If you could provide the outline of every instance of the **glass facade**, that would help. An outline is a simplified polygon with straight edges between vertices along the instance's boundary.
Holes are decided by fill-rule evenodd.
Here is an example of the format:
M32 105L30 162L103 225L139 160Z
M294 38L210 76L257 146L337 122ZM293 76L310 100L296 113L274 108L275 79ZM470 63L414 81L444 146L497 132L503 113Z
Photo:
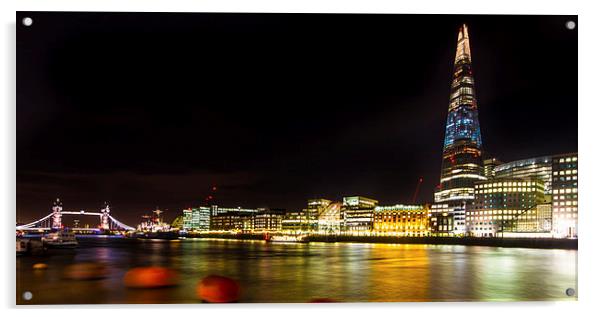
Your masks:
M343 197L343 203L341 212L343 216L344 227L346 231L357 232L367 232L372 231L374 215L374 210L379 201L361 196Z
M500 165L504 163L499 160L500 159L494 158L487 158L483 160L484 168L484 175L487 179L491 179L495 177L496 173L495 172L495 168Z
M319 211L317 215L318 223L318 232L328 234L335 234L340 232L342 219L341 214L341 208L342 204L339 202L332 202L328 200L321 199L319 200L310 200L308 203L309 207L313 204L319 206Z
M522 179L536 178L540 180L544 183L544 193L548 195L551 194L552 174L552 156L544 156L514 161L498 165L494 169L494 176L502 178L524 178Z
M210 228L210 221L211 209L208 207L200 207L196 208L191 208L183 210L183 229L189 231L208 231Z
M438 190L435 194L435 202L466 201L474 198L474 181L485 180L482 155L482 143L474 85L469 38L467 26L463 25L458 33L457 46L448 112L446 124L440 185Z
M436 236L463 236L465 233L465 204L454 204L440 203L438 204L433 204L430 211L431 217L430 221L431 235Z
M538 207L537 205L544 203L544 185L542 181L537 179L525 180L527 179L503 178L496 178L498 179L478 182L475 185L475 200L468 208L466 215L466 229L468 234L472 236L483 237L503 237L504 232L509 232L516 231L517 222L521 216L525 219L525 215L530 215L530 211Z
M553 230L554 236L561 238L578 238L578 157L576 153L553 156L552 167L552 200L553 222Z

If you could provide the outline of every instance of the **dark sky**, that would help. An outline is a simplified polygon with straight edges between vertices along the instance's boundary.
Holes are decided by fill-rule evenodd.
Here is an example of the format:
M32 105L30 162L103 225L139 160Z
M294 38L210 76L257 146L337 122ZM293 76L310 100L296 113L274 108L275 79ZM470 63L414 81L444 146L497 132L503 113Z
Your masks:
M35 21L30 28L17 24L17 221L29 221L49 213L53 198L61 196L66 210L97 210L108 199L117 218L132 225L139 221L139 216L159 206L170 220L184 208L201 204L213 185L218 186L214 201L223 206L302 208L307 198L318 197L340 200L344 195L366 195L386 204L410 202L419 176L425 179L418 199L423 202L432 201L433 189L437 185L458 27L467 22L469 29L484 150L505 161L577 150L577 30L568 30L564 24L576 16L525 16L269 14L77 13L18 12L17 21L28 15Z

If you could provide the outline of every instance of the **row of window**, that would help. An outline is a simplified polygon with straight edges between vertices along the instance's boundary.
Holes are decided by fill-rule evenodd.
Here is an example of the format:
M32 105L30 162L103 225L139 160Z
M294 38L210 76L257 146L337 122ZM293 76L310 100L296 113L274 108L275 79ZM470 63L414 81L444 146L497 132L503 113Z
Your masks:
M555 213L572 212L577 212L578 210L578 208L576 207L572 207L560 208L554 207L556 208L553 208Z
M577 162L577 157L572 157L570 158L561 158L559 159L559 163L572 162Z

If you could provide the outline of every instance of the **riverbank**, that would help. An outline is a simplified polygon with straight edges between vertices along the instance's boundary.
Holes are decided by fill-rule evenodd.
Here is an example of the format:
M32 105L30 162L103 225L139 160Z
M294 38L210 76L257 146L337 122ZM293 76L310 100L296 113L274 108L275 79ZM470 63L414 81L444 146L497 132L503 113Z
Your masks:
M451 237L401 237L379 236L358 236L336 235L327 236L321 235L309 235L309 242L343 242L376 243L413 244L452 245L481 246L520 248L557 249L561 249L578 250L578 239L573 239L528 238L485 238L465 237L461 238ZM213 233L204 233L200 234L189 235L190 238L215 238L226 239L249 240L264 240L264 235L247 233L241 234Z

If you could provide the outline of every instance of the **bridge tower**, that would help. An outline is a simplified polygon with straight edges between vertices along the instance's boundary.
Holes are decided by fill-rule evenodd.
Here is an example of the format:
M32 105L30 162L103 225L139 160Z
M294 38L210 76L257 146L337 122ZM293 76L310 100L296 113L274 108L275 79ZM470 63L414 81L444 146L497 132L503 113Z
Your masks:
M105 201L105 206L102 210L101 208L100 223L100 228L104 230L110 230L110 221L109 217L110 211L110 207L108 203L106 202Z
M60 229L62 226L62 203L58 197L54 203L53 202L52 213L52 218L51 216L52 222L52 228L55 229Z

